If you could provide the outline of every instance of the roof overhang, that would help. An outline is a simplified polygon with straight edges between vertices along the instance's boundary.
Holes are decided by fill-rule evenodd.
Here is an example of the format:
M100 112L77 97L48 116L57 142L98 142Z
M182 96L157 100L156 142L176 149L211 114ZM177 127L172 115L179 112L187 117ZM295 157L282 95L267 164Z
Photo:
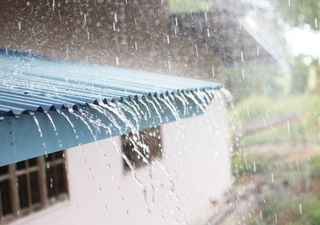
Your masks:
M222 85L209 82L137 71L71 62L55 59L51 59L26 53L10 52L2 50L0 56L0 131L1 135L0 142L0 166L92 142L99 140L132 132L197 115L202 114L214 96L214 92L221 89Z

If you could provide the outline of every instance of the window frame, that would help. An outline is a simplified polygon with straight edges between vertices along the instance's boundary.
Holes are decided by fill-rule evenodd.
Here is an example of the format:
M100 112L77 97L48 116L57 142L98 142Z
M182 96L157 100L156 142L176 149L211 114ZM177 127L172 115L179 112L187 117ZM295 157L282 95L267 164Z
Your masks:
M17 169L17 163L10 164L5 166L8 166L8 173L2 174L0 176L0 182L7 180L9 180L9 183L11 206L12 213L6 215L2 215L1 202L0 203L0 225L7 224L14 221L31 214L45 209L56 203L68 200L69 198L68 170L68 163L66 151L62 150L63 158L55 159L53 162L44 160L49 155L42 156L35 158L37 163L35 166L29 166L29 160L25 160L20 162L25 162L25 168L21 169ZM65 192L51 197L48 196L47 178L47 169L51 166L60 165L60 164L64 165L64 173L65 173L63 177L65 186ZM18 176L26 175L27 179L26 183L28 188L27 190L28 194L28 206L24 208L20 207L19 191L18 182ZM32 203L32 197L31 182L30 177L31 173L36 171L38 172L38 179L39 196L40 198L38 203ZM1 200L1 193L0 195L0 202ZM52 153L54 154L58 152Z
M155 160L160 160L164 157L163 144L162 126L157 126L155 127L147 128L142 131L140 131L137 133L130 133L125 135L121 135L121 139L122 153L126 155L127 159L133 164L134 168L134 170L137 170L145 168L146 164L137 158L137 157L133 152L132 150L127 151L126 147L127 148L126 144L128 143L127 137L129 136L133 137L135 135L139 137L137 138L141 138L144 139L144 145L146 141L147 142L145 139L146 138L145 136L141 137L141 135L145 135L143 133L147 132L150 130L155 129L159 134L160 138L158 140L157 138L157 143L161 145L160 146L158 145L156 150L151 150L150 153L150 158L147 159L149 163ZM123 169L123 173L125 174L129 172L131 170L129 166L124 159L122 159ZM135 161L132 163L133 159ZM130 155L128 154L131 153ZM152 153L157 153L155 154Z

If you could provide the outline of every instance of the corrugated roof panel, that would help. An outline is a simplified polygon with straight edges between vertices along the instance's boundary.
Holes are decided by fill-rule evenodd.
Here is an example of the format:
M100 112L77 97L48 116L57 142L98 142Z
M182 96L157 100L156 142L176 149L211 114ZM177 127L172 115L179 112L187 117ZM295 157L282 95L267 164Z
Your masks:
M196 115L203 113L213 97L212 90L220 89L222 85L210 82L132 70L79 63L55 59L24 53L0 50L0 133L4 135L0 139L0 166L13 162L30 158L106 138L144 129L150 127Z

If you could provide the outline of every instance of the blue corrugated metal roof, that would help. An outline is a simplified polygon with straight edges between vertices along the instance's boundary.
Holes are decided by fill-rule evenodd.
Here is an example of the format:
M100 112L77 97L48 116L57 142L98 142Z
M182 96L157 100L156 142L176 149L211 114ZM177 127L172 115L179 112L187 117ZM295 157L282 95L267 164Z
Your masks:
M75 105L83 105L89 103L93 103L98 100L118 100L122 98L126 99L130 97L141 97L150 94L159 94L169 92L175 93L180 90L190 90L219 88L220 84L197 80L138 71L109 67L71 62L55 59L51 59L26 53L10 52L4 50L0 50L0 115L12 114L18 115L24 112L33 112L39 110L47 111L51 108L61 109L63 106L67 107L71 107Z
M0 50L0 131L1 135L0 144L0 166L8 163L25 159L113 136L119 135L130 132L134 129L138 130L202 113L204 109L209 103L213 96L206 91L222 88L220 84L197 80L118 68L99 66L48 58L27 53ZM200 97L202 92L206 96Z

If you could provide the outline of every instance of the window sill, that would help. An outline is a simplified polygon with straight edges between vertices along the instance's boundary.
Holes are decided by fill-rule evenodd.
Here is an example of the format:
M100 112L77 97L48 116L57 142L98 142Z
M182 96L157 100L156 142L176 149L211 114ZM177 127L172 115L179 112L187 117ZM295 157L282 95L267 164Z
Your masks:
M57 212L57 211L68 207L72 205L71 204L70 199L66 199L64 200L57 200L54 204L50 204L45 208L43 208L38 211L34 211L33 213L25 215L23 215L20 217L16 217L9 221L4 222L3 224L18 225L22 225L27 223L31 223L33 220L38 219L52 213Z

